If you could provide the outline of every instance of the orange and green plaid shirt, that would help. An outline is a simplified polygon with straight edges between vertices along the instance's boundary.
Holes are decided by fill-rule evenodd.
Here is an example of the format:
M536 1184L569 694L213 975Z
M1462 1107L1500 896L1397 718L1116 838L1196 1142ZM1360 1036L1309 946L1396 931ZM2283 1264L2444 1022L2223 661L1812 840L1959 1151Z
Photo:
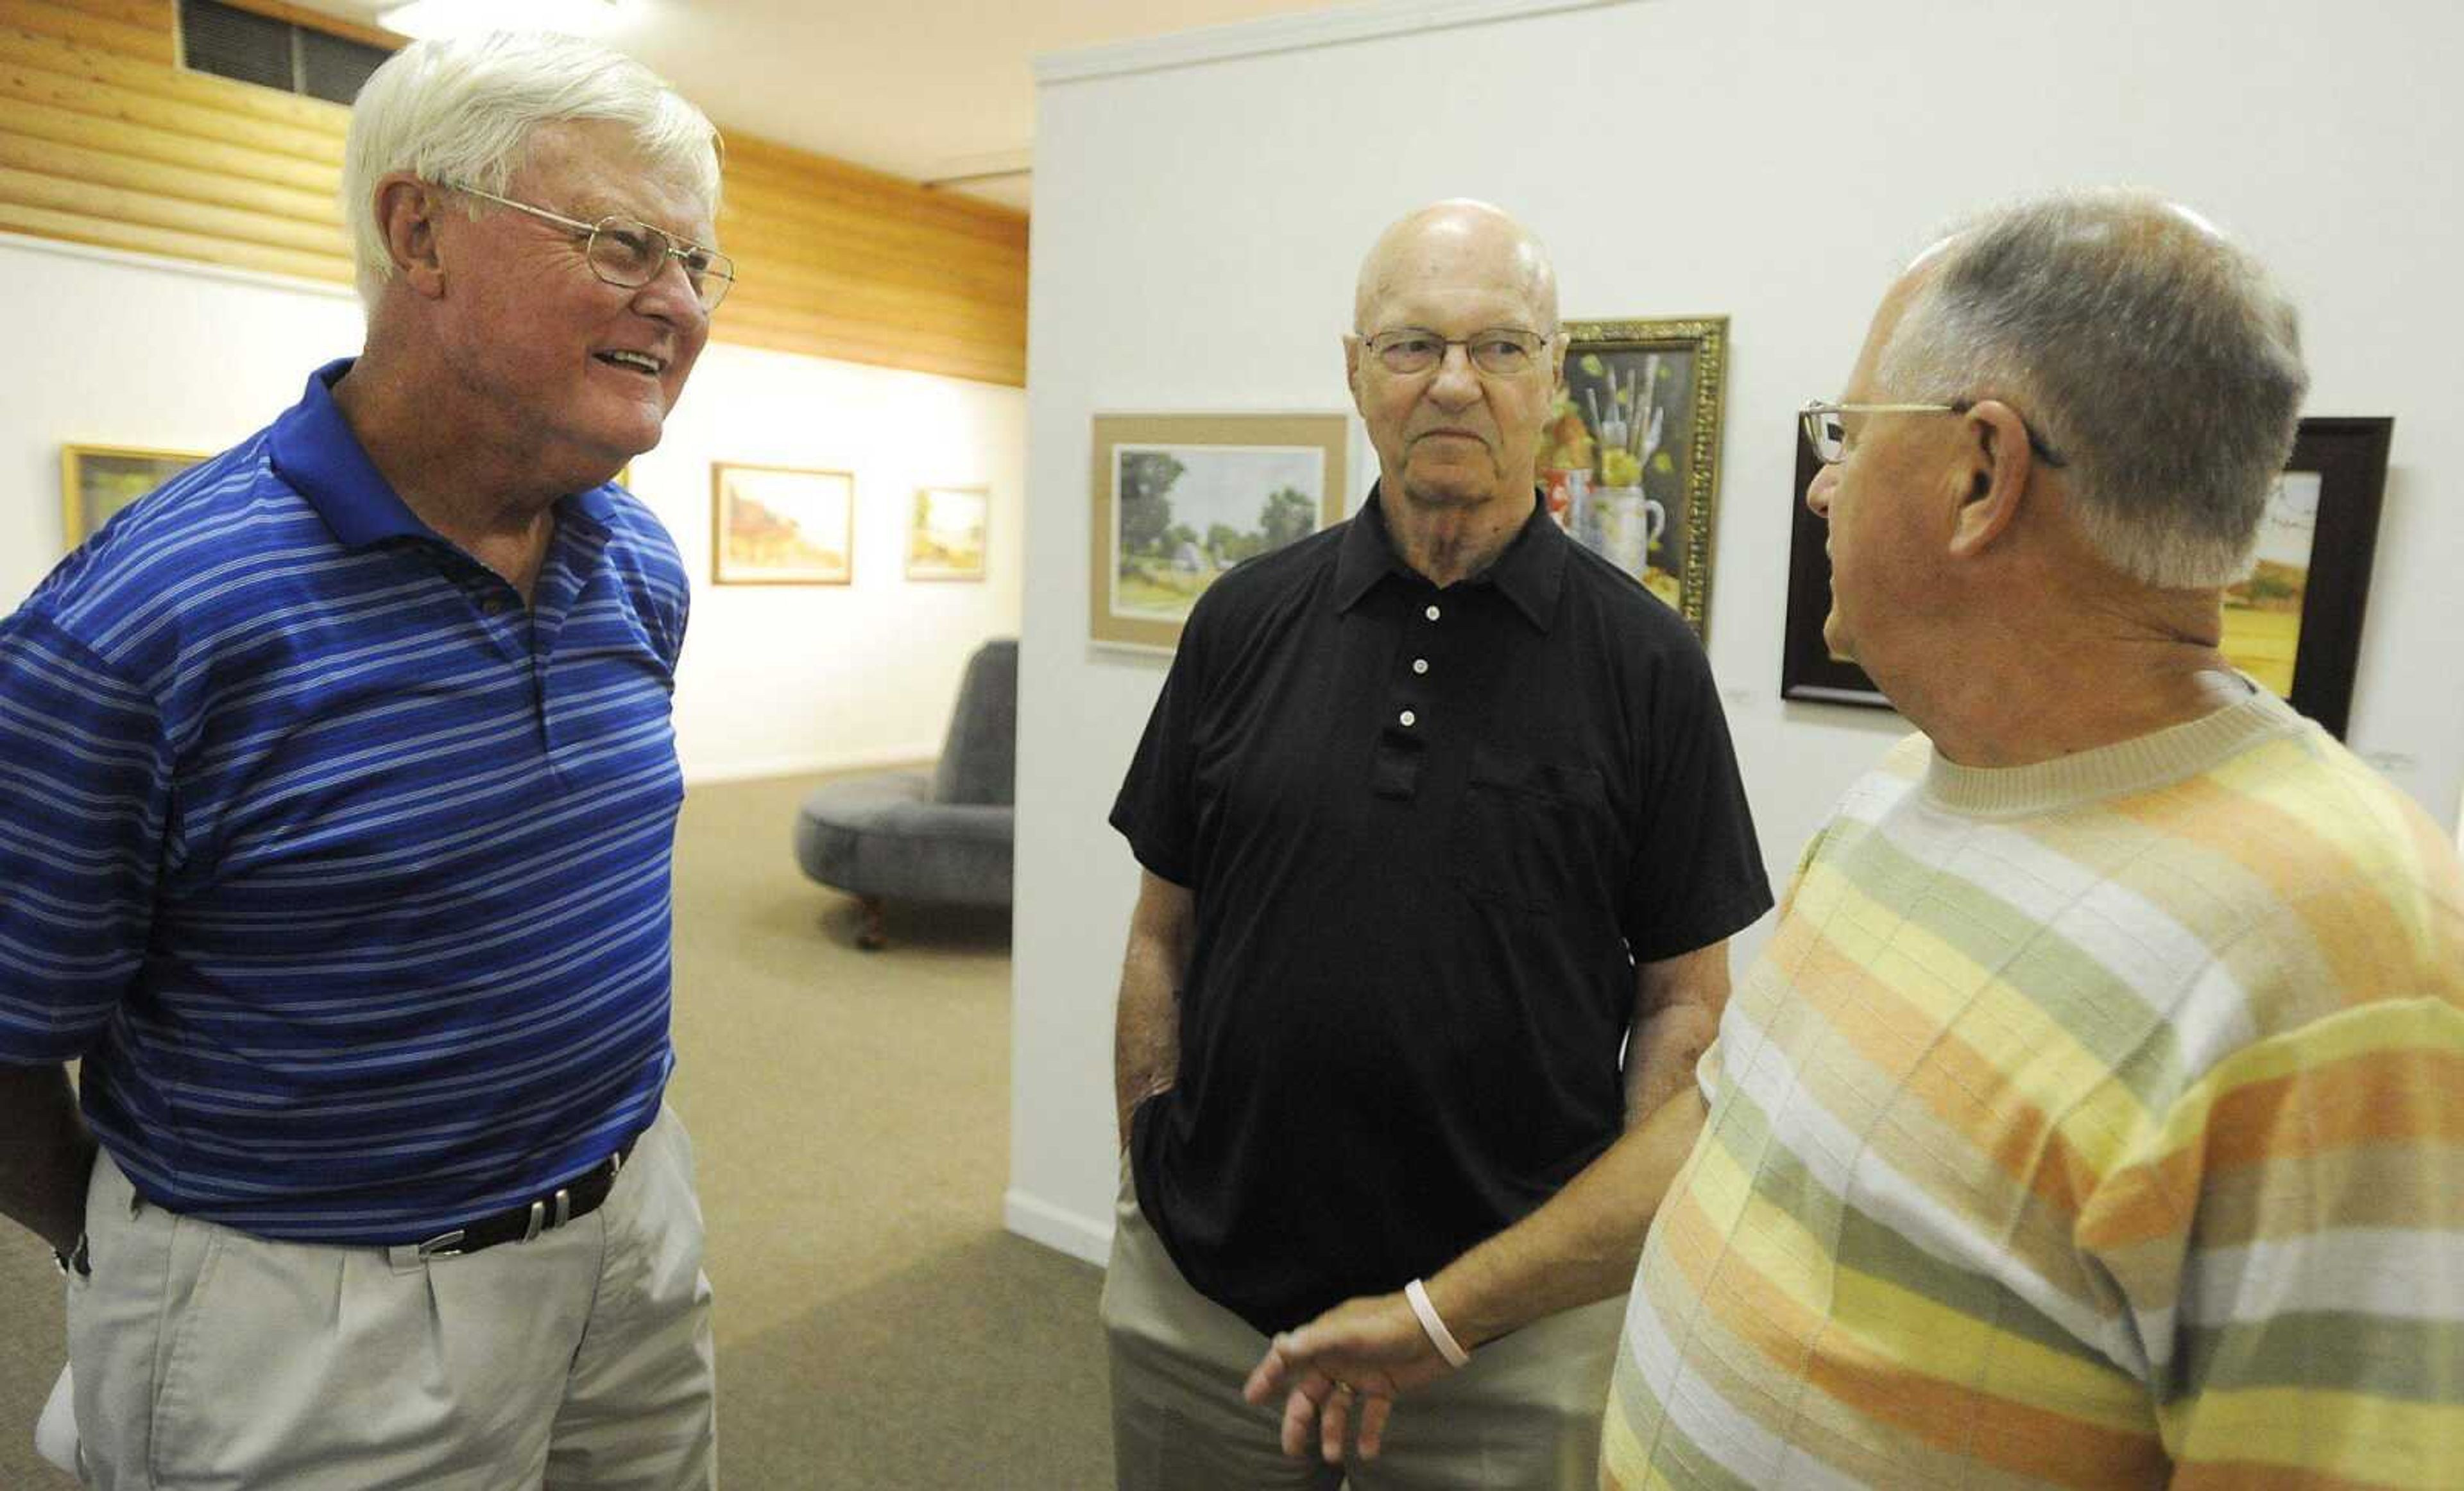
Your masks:
M2464 1487L2464 875L2442 831L2337 743L2266 695L2175 729L2036 768L1964 770L1912 738L1856 788L1803 858L1771 944L1739 989L1702 1073L1713 1103L1706 1131L1663 1206L1640 1266L1604 1425L1604 1487Z

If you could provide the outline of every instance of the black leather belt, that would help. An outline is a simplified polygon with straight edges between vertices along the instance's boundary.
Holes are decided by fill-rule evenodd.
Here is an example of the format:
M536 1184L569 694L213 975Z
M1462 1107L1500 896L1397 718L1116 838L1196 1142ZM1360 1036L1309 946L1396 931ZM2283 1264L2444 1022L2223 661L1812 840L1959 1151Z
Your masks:
M633 1149L638 1134L606 1159L546 1196L470 1223L415 1245L417 1255L423 1258L469 1255L502 1243L527 1241L598 1210L611 1191L615 1179Z

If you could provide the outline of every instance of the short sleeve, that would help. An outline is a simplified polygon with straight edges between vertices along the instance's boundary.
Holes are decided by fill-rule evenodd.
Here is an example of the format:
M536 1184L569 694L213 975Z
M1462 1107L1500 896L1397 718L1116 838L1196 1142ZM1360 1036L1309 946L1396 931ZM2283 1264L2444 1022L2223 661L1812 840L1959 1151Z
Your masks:
M2127 1333L2121 1345L2146 1377L2178 1486L2357 1484L2396 1487L2450 1486L2464 1457L2464 1008L2428 996L2368 1003L2233 1054L2174 1103L2080 1214L2082 1250L2117 1288Z
M1139 863L1159 878L1184 887L1194 886L1197 813L1195 791L1196 737L1205 692L1201 619L1207 610L1203 598L1187 624L1109 818L1111 825L1123 835Z
M169 805L167 753L154 700L55 625L38 615L24 612L0 622L0 1063L38 1065L74 1059L90 1047L115 1011L145 950Z
M1638 962L1658 961L1705 947L1748 926L1772 905L1772 898L1721 702L1706 659L1696 646L1664 655L1651 674L1640 796L1642 820L1620 925Z

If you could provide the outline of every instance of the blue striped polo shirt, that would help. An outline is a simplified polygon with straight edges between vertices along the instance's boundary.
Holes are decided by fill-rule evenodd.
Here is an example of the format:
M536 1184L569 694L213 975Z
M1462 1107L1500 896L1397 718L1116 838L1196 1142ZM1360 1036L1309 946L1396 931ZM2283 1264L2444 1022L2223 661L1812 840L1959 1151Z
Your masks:
M612 484L561 499L533 603L416 518L372 466L329 395L349 362L328 365L275 424L132 505L59 566L0 627L0 1061L35 1065L82 1057L81 1105L101 1145L155 1204L270 1237L357 1244L412 1242L540 1194L600 1160L654 1118L671 1066L671 856L681 786L671 721L671 679L687 619L688 581L671 538L642 503Z

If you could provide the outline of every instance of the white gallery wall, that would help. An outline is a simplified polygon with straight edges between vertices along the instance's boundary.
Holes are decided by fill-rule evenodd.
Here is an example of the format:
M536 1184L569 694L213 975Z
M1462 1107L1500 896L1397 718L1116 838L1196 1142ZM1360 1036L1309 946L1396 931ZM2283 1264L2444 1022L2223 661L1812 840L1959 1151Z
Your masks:
M987 636L1015 634L1020 624L1025 398L1018 389L711 343L657 449L633 461L629 482L675 536L695 591L675 701L679 750L689 782L923 759L937 753L965 658ZM59 447L64 442L215 451L256 430L297 400L313 367L359 349L363 325L357 299L336 288L0 234L0 284L6 284L16 369L0 403L0 611L11 609L63 553ZM844 587L712 585L712 461L851 470L857 481L853 582ZM923 483L990 488L988 578L981 583L906 581L903 549L914 489Z
M2192 203L2257 248L2303 307L2315 414L2394 415L2394 445L2348 740L2442 821L2453 822L2464 778L2464 693L2453 658L2464 640L2464 498L2455 364L2464 316L2449 288L2464 229L2464 178L2447 158L2464 131L2452 60L2464 54L2464 13L2432 4L2150 4L2144 0L1848 0L1821 7L1786 0L1462 0L1362 6L1041 61L1030 309L1028 574L1023 657L1011 1227L1084 1257L1102 1257L1116 1173L1109 1075L1111 1007L1136 866L1104 820L1165 664L1088 645L1089 414L1101 412L1345 409L1340 349L1357 259L1383 225L1425 201L1457 194L1491 199L1525 218L1553 249L1570 319L1727 314L1732 336L1707 635L1775 888L1834 797L1906 726L1894 714L1778 700L1796 407L1838 390L1881 288L1939 224L1992 203L2056 187L2121 183L2156 187ZM1741 964L1768 938L1769 918L1736 944Z

